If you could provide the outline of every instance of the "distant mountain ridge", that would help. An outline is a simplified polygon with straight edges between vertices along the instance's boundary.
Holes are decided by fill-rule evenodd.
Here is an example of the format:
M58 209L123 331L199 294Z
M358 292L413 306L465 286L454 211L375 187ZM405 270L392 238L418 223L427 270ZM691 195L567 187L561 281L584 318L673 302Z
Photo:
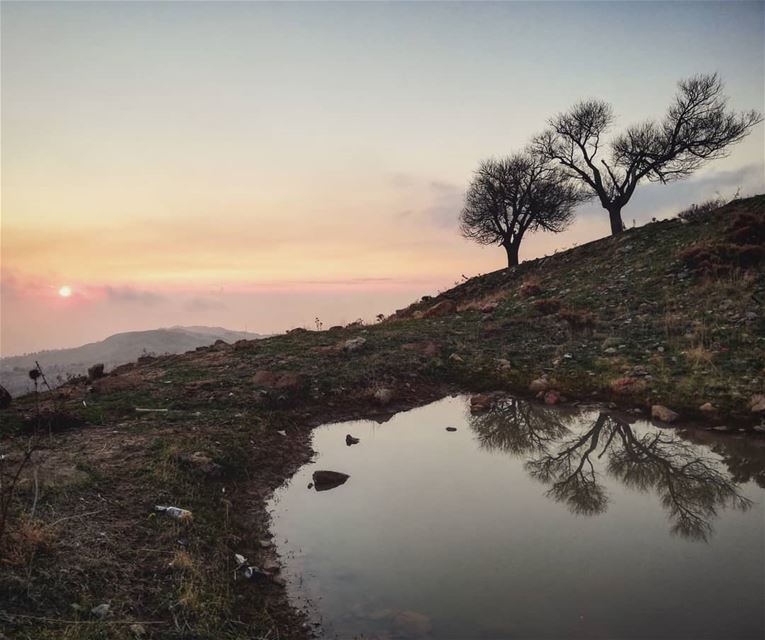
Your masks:
M35 366L35 361L39 362L51 386L58 385L68 377L85 374L88 368L94 364L103 363L107 371L119 365L134 361L143 355L179 354L212 344L218 339L230 343L245 339L251 340L266 337L259 334L225 329L220 327L192 326L175 326L167 328L118 333L99 341L72 348L41 351L23 355L0 358L0 383L14 396L31 391L33 386L27 372Z

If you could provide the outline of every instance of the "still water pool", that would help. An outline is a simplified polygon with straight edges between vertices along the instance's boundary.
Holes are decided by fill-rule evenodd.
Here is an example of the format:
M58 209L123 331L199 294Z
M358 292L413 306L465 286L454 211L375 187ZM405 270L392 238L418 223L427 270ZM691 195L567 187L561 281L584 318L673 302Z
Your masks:
M302 468L271 502L272 526L292 602L310 609L321 623L322 638L540 638L732 639L765 637L765 441L702 434L695 437L595 410L572 413L508 398L488 413L472 416L462 395L396 415L387 422L359 421L326 425L314 430L315 461ZM346 483L324 492L308 488L315 470L331 470L350 474ZM359 444L346 446L346 434L360 438Z

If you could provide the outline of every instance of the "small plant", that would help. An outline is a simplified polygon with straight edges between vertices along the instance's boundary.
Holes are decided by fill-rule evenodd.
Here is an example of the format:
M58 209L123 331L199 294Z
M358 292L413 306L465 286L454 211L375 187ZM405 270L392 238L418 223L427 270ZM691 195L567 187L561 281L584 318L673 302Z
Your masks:
M376 315L376 321L379 323L383 322L385 319L385 315L381 313Z
M323 324L319 317L315 317L315 326L317 331L321 331L323 327Z

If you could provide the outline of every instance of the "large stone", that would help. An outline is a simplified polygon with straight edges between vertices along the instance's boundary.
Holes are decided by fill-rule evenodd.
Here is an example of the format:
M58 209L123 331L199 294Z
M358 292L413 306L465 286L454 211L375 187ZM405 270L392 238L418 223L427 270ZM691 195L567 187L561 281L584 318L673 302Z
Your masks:
M470 397L470 407L471 413L478 413L489 410L494 403L495 398L487 394L478 394Z
M651 408L651 414L652 418L662 421L662 422L671 423L675 421L679 418L679 414L666 407L662 405L653 405Z
M358 337L346 340L343 344L343 349L348 352L353 352L358 350L362 348L366 342L366 338L360 336Z
M699 410L705 412L713 412L715 411L715 407L713 406L711 402L706 402L699 407Z
M323 491L332 489L345 483L350 476L340 472L325 470L319 470L314 472L312 476L315 490L318 491Z

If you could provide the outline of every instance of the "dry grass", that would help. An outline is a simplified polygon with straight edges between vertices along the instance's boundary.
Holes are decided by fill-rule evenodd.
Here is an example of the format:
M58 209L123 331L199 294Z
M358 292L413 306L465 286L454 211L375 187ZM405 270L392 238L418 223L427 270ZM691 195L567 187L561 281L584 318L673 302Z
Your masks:
M36 554L50 551L55 537L51 529L39 520L25 516L21 516L10 525L6 533L0 555L4 564L16 567L24 567L29 565Z

